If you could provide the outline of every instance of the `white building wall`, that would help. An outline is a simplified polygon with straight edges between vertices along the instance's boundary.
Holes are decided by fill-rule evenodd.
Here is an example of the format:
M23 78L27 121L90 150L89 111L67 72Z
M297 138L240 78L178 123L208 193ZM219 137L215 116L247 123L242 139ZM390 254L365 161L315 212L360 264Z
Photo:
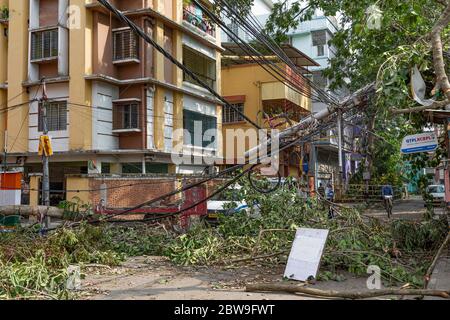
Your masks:
M30 153L34 153L38 152L39 144L39 140L42 133L38 131L39 115L39 102L36 101L30 104L29 113L29 137L28 150ZM53 150L56 152L64 152L69 151L69 141L70 119L70 107L68 104L67 113L67 129L63 131L53 131L49 132L49 136L51 137ZM67 83L62 83L58 84L47 84L47 96L49 100L58 101L67 101L69 96L69 89ZM30 90L30 97L34 98L35 97L39 98L42 97L42 86L35 87Z
M94 81L92 85L93 117L93 150L115 150L119 149L119 137L113 133L113 105L112 101L119 99L119 87L102 82Z
M191 48L211 58L212 59L216 59L216 50L210 47L203 44L191 37L185 34L183 34L182 41L183 45L189 46Z
M58 0L58 15L59 19L58 24L60 25L58 28L58 75L63 76L68 75L69 71L69 63L68 59L69 53L69 31L66 27L68 14L67 13L69 2L68 0Z
M154 93L153 89L148 89L146 92L147 118L147 149L151 149L149 150L155 149L154 136L154 99L155 101Z
M166 91L165 97L164 110L164 140L165 152L169 152L168 153L172 152L173 146L173 129L174 123L173 119L174 105L174 100L173 93L171 92Z
M255 15L261 15L270 14L273 7L273 3L272 0L255 0L252 9L252 13Z

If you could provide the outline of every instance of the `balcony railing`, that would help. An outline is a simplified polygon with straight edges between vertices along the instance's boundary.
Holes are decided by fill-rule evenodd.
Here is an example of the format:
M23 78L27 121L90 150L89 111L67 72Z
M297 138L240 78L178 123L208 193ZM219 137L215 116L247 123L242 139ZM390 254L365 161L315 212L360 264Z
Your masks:
M193 6L188 6L183 9L183 19L204 32L212 36L213 37L215 37L215 28L214 24L209 21L202 13L200 8Z

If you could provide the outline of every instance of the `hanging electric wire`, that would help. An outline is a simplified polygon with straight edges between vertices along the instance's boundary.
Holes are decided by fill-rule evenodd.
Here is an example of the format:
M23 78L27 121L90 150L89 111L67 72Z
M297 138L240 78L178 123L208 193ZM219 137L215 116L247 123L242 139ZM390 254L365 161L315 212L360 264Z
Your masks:
M248 122L256 128L261 129L254 121L249 118L237 108L233 105L229 103L218 93L210 86L199 77L196 73L192 71L188 68L182 63L176 59L166 50L162 47L146 33L119 10L113 6L106 0L98 0L102 5L110 11L120 20L127 25L140 37L150 44L159 52L165 56L168 60L186 73L190 77L196 81L199 85L210 92L211 94L225 105L233 110L239 114Z
M227 17L238 22L242 29L259 41L259 44L265 45L269 50L273 52L285 63L293 70L298 72L298 75L312 87L318 94L321 98L321 102L333 104L337 103L336 99L309 79L303 76L298 68L279 45L270 37L266 34L262 28L251 24L250 20L247 18L254 16L250 11L247 16L242 16L236 9L235 5L231 5L225 1L221 0L216 3L220 11L225 11ZM192 0L205 10L209 10L201 5L197 0ZM255 16L253 20L256 20Z

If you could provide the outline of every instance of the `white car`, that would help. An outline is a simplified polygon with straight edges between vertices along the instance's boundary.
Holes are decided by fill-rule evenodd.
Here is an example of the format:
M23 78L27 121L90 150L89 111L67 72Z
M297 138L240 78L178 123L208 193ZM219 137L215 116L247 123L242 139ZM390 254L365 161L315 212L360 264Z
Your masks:
M211 200L213 201L208 201L207 206L208 214L219 214L217 213L226 214L230 214L244 210L248 210L248 206L245 202L236 202L236 207L231 209L229 208L232 201L223 201Z
M426 190L433 198L433 202L436 203L440 203L444 201L445 197L445 186L443 185L429 185Z

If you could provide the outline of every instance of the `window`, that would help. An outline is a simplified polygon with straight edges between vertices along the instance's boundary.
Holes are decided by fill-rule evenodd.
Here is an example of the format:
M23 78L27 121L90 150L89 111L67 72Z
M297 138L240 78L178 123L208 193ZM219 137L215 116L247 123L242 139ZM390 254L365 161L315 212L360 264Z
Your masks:
M317 48L317 56L324 56L325 54L325 47L327 44L327 34L325 30L321 30L319 31L312 31L312 38L313 46L316 46Z
M130 29L121 30L113 31L113 46L114 50L113 55L113 60L116 61L128 60L135 59L139 59L138 50L138 40L136 35Z
M67 101L62 101L60 102L46 102L47 128L48 131L62 131L67 130ZM43 107L42 103L39 103L38 122L38 130L42 133L44 130L44 124Z
M217 121L216 117L210 116L205 115L200 113L184 110L183 115L183 119L184 129L189 132L189 136L185 134L184 137L184 141L186 145L192 145L197 147L201 147L206 148L212 144L216 147ZM214 134L206 131L214 129Z
M183 48L184 65L189 69L203 81L211 87L214 88L216 80L216 61L208 57L185 46ZM184 81L186 81L195 84L199 84L192 77L184 73Z
M322 89L326 89L328 85L328 83L327 78L324 77L322 73L323 72L317 71L315 72L313 72L313 82L317 85Z
M233 22L229 24L228 23L228 28L230 29L232 34L235 35L239 35L239 27L237 23ZM228 36L228 41L230 42L234 42L233 38L229 35Z
M237 110L244 114L244 105L243 103L239 103L237 104L232 104L232 106L236 109L234 109L229 106L224 106L223 111L223 123L232 123L237 122L244 121L244 119L243 115L238 112L237 111Z
M40 60L45 59L54 58L58 57L58 29L53 29L51 30L39 31L31 33L31 60Z
M322 30L318 31L312 31L312 38L313 46L326 45L327 43L326 34L326 30Z
M325 49L323 45L319 45L318 47L317 45L317 56L324 56L325 54Z
M116 130L139 129L139 103L131 103L129 104L122 104L114 105L113 118L113 129Z

